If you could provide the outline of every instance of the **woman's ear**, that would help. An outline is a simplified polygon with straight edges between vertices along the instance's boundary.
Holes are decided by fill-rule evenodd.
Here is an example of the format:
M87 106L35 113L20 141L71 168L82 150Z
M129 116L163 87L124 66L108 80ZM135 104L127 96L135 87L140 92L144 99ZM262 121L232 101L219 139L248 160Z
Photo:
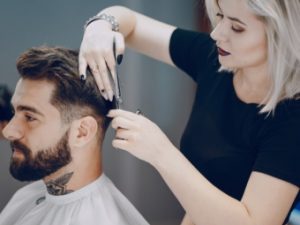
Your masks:
M72 122L71 125L69 138L70 136L70 146L72 146L76 148L83 147L83 146L88 144L94 139L97 134L98 130L98 124L95 118L91 116L86 116Z

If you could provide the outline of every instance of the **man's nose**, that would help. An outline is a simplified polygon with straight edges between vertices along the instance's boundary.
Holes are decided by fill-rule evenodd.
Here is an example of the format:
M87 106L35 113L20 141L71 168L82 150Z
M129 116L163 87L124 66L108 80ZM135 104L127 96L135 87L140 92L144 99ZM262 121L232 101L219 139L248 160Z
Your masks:
M23 133L24 133L21 126L20 125L19 126L17 122L13 117L10 122L6 125L2 131L4 137L9 140L11 141L21 139L23 137Z

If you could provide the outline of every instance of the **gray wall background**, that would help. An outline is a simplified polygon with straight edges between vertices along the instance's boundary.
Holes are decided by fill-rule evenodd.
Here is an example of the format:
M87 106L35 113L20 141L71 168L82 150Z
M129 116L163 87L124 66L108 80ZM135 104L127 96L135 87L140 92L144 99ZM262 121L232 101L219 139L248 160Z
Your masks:
M199 6L197 0L85 0L54 0L50 1L40 0L0 0L0 83L7 83L12 90L18 78L17 72L15 68L15 61L19 54L28 48L45 44L63 46L70 48L79 48L82 36L82 27L86 19L95 14L101 9L108 6L117 4L126 6L152 17L177 26L193 29L195 28L196 14ZM142 110L146 116L159 125L175 144L179 146L180 138L190 112L194 91L193 81L176 69L141 55L134 53L127 49L123 62L119 70L121 77L121 87L124 100L124 109L134 111L138 108ZM104 164L106 173L114 182L117 186L141 212L151 224L178 224L184 213L180 205L169 190L157 172L147 164L122 151L116 150L111 147L111 142L114 132L110 129L107 134L104 149ZM9 159L11 153L8 143L0 140L0 212L15 191L24 184L17 181L10 177L8 170Z

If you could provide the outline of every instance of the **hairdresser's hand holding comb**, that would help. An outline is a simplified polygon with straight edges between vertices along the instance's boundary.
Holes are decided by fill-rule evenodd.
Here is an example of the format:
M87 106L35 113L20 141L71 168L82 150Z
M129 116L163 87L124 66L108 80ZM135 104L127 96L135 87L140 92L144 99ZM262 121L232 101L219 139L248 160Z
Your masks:
M178 150L175 147L161 129L154 123L147 118L140 114L134 113L128 111L120 110L111 110L108 115L108 117L112 118L112 126L116 131L116 136L112 143L112 145L116 148L128 151L130 153L136 157L149 163L155 167L164 164L164 160L170 158L171 153Z

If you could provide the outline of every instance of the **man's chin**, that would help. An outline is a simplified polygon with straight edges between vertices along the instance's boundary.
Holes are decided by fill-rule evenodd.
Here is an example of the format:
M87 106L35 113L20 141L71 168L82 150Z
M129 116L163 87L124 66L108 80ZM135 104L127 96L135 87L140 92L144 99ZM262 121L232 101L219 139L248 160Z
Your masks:
M33 165L26 164L26 160L12 160L11 164L10 165L10 174L16 179L20 181L36 181L44 178L56 172L56 171L61 168L53 168L55 167L49 168L40 168L32 166Z
M23 181L36 181L42 179L44 176L45 175L31 168L24 166L24 164L23 160L15 160L17 159L13 160L10 166L10 173L16 180Z
M39 180L43 178L43 176L38 176L31 174L27 174L15 172L10 171L12 172L10 172L12 176L12 177L19 181L24 182L30 182Z

